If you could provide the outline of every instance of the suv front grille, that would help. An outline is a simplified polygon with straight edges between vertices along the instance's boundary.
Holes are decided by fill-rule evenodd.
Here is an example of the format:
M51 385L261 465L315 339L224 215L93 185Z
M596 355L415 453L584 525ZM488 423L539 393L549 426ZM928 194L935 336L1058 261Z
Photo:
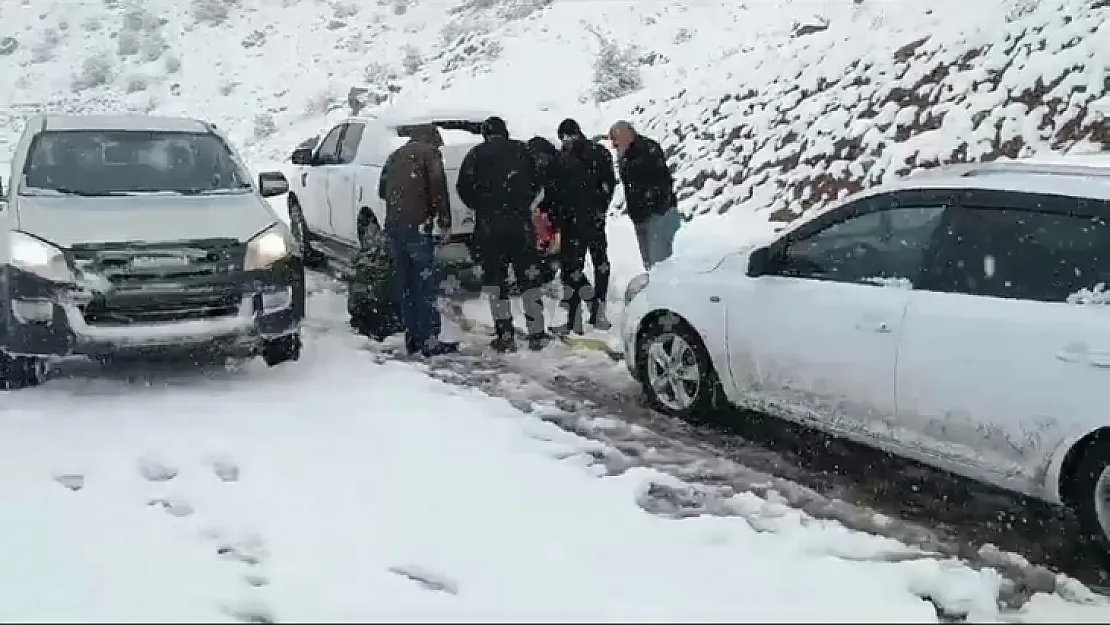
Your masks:
M203 319L237 314L242 300L241 291L230 275L241 268L245 250L243 245L233 240L208 240L158 244L104 244L75 247L71 251L72 259L78 270L84 274L93 294L92 300L80 308L87 324L94 325L119 325Z

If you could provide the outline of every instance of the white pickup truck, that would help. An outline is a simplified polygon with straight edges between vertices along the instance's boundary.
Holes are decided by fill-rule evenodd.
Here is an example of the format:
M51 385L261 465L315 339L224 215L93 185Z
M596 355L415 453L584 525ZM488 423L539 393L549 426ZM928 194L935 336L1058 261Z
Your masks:
M396 149L407 142L414 126L431 123L439 128L445 143L442 150L451 198L452 224L450 232L437 232L442 243L438 255L441 263L471 263L469 244L475 225L474 214L459 198L455 189L459 166L469 149L481 141L480 126L491 113L468 111L433 111L414 116L386 115L369 118L350 118L332 127L315 146L302 145L291 155L296 172L290 177L289 212L294 236L304 248L306 257L323 253L333 256L349 256L350 250L359 248L367 237L376 233L385 222L385 204L378 196L379 180L385 160Z

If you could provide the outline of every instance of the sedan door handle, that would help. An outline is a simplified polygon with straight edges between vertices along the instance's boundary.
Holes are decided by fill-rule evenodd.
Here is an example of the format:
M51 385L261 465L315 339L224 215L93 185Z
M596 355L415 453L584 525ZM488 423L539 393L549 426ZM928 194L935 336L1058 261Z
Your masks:
M856 324L856 328L860 330L868 331L877 333L886 334L891 332L890 326L885 322L860 322Z

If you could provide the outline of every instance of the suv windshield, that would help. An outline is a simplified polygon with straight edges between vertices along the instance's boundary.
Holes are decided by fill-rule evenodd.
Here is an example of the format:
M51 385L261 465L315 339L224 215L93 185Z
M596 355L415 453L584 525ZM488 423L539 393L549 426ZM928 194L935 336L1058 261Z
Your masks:
M228 147L220 137L210 133L104 130L81 130L77 131L46 131L35 137L23 170L24 182L21 194L34 195L58 193L95 196L151 193L208 194L250 192L251 180L235 161Z

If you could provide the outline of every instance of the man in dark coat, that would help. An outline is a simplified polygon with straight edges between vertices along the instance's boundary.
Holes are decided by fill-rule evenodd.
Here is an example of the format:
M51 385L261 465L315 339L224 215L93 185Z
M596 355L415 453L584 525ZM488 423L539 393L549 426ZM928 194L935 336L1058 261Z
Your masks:
M378 189L379 197L386 202L386 234L390 241L394 261L401 317L406 333L406 346L410 354L419 351L427 357L457 351L458 344L439 341L441 321L437 305L438 293L435 262L435 243L431 233L435 222L444 230L450 229L451 220L449 192L441 154L442 139L434 125L425 125L413 130L409 142L392 153L383 166Z
M555 330L559 332L582 332L581 305L584 299L589 308L589 323L598 329L607 330L610 326L605 313L610 273L605 225L607 213L616 183L612 157L606 148L586 138L577 122L567 118L558 126L558 133L563 145L559 158L558 199L562 207L561 224L563 253L561 259L563 282L569 292L566 302L568 309L567 323ZM594 283L592 288L585 275L585 259L588 252L594 269Z
M456 187L461 200L475 211L474 240L481 263L483 282L488 292L496 336L491 345L497 351L510 351L516 348L515 333L509 296L510 268L522 293L530 349L541 349L548 338L544 328L543 307L539 286L541 273L532 220L532 207L541 188L533 158L524 142L511 139L505 122L500 117L489 117L482 125L483 142L471 149L461 164Z
M619 121L611 127L609 135L620 156L619 167L626 200L627 212L634 225L644 268L649 269L655 264L671 256L674 237L682 223L673 187L673 179L662 148L656 141L638 134L628 121Z

